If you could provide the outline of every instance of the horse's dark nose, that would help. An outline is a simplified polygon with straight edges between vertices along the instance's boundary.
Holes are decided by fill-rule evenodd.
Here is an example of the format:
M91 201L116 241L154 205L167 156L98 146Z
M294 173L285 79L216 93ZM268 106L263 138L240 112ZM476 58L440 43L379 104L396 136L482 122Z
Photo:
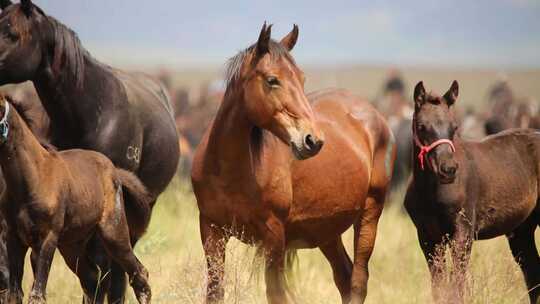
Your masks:
M457 169L457 164L453 165L442 164L441 167L441 171L445 176L450 177L454 177L456 173Z
M309 151L311 153L317 153L322 147L324 143L323 141L318 139L312 135L311 134L307 134L304 138L304 145L305 149Z

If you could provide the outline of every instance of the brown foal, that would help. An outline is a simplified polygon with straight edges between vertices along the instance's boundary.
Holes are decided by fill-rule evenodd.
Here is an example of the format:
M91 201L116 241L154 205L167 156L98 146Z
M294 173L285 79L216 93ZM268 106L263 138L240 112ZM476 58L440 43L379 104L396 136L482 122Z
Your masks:
M458 96L458 83L454 82L445 95L427 94L421 81L414 90L415 110L413 122L414 146L414 172L405 199L405 206L417 229L419 241L431 272L434 298L436 302L463 302L466 283L466 273L474 239L488 239L503 235L507 236L512 253L523 271L529 292L531 303L537 303L540 296L540 260L534 240L534 233L540 222L540 133L531 129L513 129L490 136L479 142L462 140L456 135L457 123L454 117L453 106ZM451 248L453 267L451 275L454 288L443 297L440 288L440 281L446 268L443 256L436 258L447 245Z
M72 271L77 274L86 294L85 301L91 303L93 296L90 291L95 290L94 267L84 256L87 240L96 233L112 258L121 265L129 275L131 284L140 303L149 303L151 296L150 288L147 281L148 273L134 254L131 246L122 193L123 186L136 200L137 208L142 212L149 213L150 196L136 176L129 172L115 168L111 161L100 153L83 150L67 150L58 152L50 148L45 149L37 140L12 104L6 98L0 97L0 117L4 117L0 124L0 164L5 178L7 189L1 201L1 208L7 222L7 242L10 274L9 291L9 303L22 303L22 293L21 282L23 274L24 260L28 248L32 249L31 262L34 273L34 281L28 303L44 303L48 276L55 249L59 249L65 261Z
M291 299L284 282L286 250L319 247L332 266L335 281L344 303L362 303L367 295L368 263L374 246L377 226L391 177L395 155L395 146L392 133L381 115L368 103L342 90L328 90L304 95L304 75L289 53L297 42L298 26L278 43L270 38L271 27L264 24L257 43L232 58L228 68L228 83L224 99L216 117L197 149L192 171L192 181L200 212L200 231L208 268L207 302L222 302L224 298L223 280L226 242L231 235L249 243L257 243L262 246L266 260L265 282L268 302L274 304L288 303ZM354 262L349 258L340 237L350 226L354 226Z

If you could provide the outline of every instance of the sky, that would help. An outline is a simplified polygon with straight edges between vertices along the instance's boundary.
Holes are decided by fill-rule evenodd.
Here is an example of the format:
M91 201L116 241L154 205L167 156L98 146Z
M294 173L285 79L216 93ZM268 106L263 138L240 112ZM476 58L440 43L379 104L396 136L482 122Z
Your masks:
M287 34L295 22L300 28L300 37L293 54L300 63L315 65L358 64L409 66L519 68L540 68L540 0L445 0L419 1L311 0L303 1L217 0L211 1L149 0L34 0L42 9L76 31L87 49L97 57L107 61L128 65L197 66L222 64L237 52L255 42L264 21L274 24L273 37L277 40Z

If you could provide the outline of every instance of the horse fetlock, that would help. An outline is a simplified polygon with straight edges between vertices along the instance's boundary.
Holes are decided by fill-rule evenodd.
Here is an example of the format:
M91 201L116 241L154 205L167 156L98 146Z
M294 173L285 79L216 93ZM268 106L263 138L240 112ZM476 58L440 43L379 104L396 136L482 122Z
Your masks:
M150 303L151 297L151 291L150 287L148 283L148 273L146 269L142 268L137 273L133 274L130 278L130 284L134 290L139 303Z
M42 304L46 303L46 300L43 294L36 292L32 291L29 296L29 299L28 303L31 304Z

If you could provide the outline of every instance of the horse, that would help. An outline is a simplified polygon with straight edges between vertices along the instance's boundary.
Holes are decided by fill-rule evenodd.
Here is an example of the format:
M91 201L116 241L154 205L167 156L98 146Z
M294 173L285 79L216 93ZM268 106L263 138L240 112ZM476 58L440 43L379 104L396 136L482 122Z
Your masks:
M22 301L21 283L26 253L28 248L32 249L31 260L34 273L34 282L29 298L29 303L45 303L46 286L54 252L58 248L70 269L79 276L87 299L92 299L95 281L93 277L86 277L88 266L81 257L84 253L85 244L94 233L98 235L108 253L128 274L139 303L150 303L151 293L148 283L148 272L135 256L132 249L122 193L124 188L130 193L136 208L142 213L149 213L152 198L138 178L131 172L116 168L110 160L102 154L94 151L77 149L59 151L44 148L30 130L19 114L16 107L5 98L0 96L0 112L3 117L0 121L0 164L5 179L7 193L2 197L1 210L7 222L7 245L10 275L9 301L18 303Z
M486 134L491 135L510 128L537 128L536 116L539 110L538 101L532 98L515 98L511 87L506 81L502 81L495 84L491 90L488 99L490 106L489 116L484 125Z
M1 11L0 20L0 85L31 80L50 119L51 143L60 149L80 148L98 151L110 158L116 166L134 172L141 180L153 197L152 206L176 173L179 156L178 138L169 98L164 88L148 76L138 73L128 73L108 66L94 59L83 46L75 33L56 19L45 14L43 10L28 0L14 4L8 0L1 0L0 5ZM125 274L118 264L109 265L99 240L89 243L87 258L99 263L102 271L111 270L111 275L107 277L113 283L108 293L110 302L118 303L123 301L126 283ZM125 200L131 240L133 246L146 230L149 219L145 214L139 214L130 202L132 198L127 193ZM100 303L106 289L106 281L97 293L96 302Z
M375 104L378 111L382 113L387 120L390 127L396 139L397 152L392 181L393 188L407 182L412 170L411 166L410 157L412 150L411 140L413 136L409 127L412 120L412 114L413 110L407 97L405 91L406 91L405 84L400 74L396 71L392 70L388 78L385 82L381 95L376 99Z
M49 146L48 141L49 120L47 115L41 104L34 101L37 96L27 89L15 88L14 90L10 90L12 94L19 96L20 98L10 100L18 110L19 114L28 125L28 126L32 132L44 146ZM0 214L0 303L3 303L7 301L7 292L9 288L9 264L7 250L7 224L4 218ZM6 184L0 168L0 198L6 195Z
M540 223L540 132L529 129L512 129L487 137L480 141L464 141L457 134L457 123L454 117L454 105L459 95L459 86L456 80L443 96L426 92L422 81L417 84L414 91L415 110L413 122L414 163L413 176L405 196L405 206L417 230L419 243L427 261L431 276L433 295L436 302L443 302L440 283L446 272L444 256L440 256L440 250L450 247L453 264L450 275L454 288L446 300L454 300L459 303L463 302L467 285L466 276L473 240L485 240L506 234L513 255L521 268L528 288L531 303L537 303L540 295L540 261L534 239L535 229Z
M296 24L291 32L278 42L271 38L271 26L265 23L255 44L238 53L228 62L226 92L217 114L197 149L192 170L192 183L200 214L201 240L206 258L208 275L206 299L208 303L222 302L224 298L223 278L224 274L225 246L230 237L235 237L248 244L257 244L265 259L266 296L269 303L288 303L295 298L288 290L284 276L288 254L300 248L319 248L332 266L335 282L344 303L363 303L367 293L368 263L374 246L377 226L391 178L396 150L392 133L384 119L369 103L344 90L330 89L304 95L305 76L290 53L297 41L299 30ZM354 262L350 259L344 247L341 236L350 226L354 226Z

